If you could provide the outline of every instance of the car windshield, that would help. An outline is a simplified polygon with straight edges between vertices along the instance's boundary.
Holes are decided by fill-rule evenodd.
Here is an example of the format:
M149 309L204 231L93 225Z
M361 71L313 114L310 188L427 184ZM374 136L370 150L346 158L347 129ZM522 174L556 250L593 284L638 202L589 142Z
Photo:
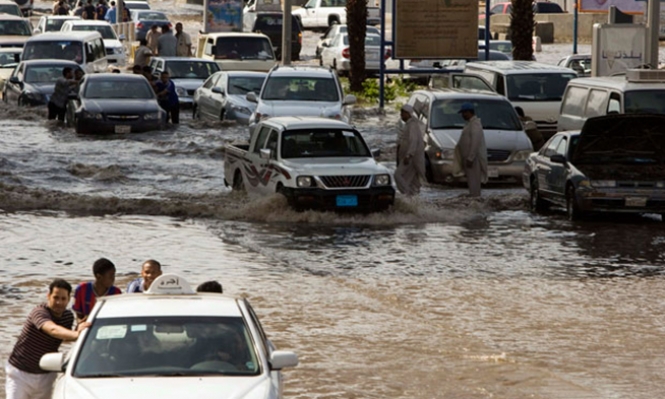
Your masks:
M60 31L62 26L67 20L67 19L62 18L54 19L48 18L45 25L45 29L47 32L54 31Z
M624 105L625 113L644 113L665 114L665 90L633 90L631 91L625 91L624 96L625 103Z
M370 157L371 154L359 133L355 130L339 129L303 129L303 130L284 131L282 135L281 152L281 157L284 159L290 158L335 157Z
M18 52L6 53L8 52L0 53L0 66L3 66L16 63L19 62L20 58L21 51L16 51Z
M259 375L260 369L252 339L241 317L214 317L194 316L172 317L159 316L155 317L131 317L100 319L95 320L78 354L72 374L78 378L93 378L135 376L198 376L217 375L240 376Z
M339 101L339 96L337 86L333 77L323 78L304 78L303 77L272 77L268 79L262 93L262 100L280 100L303 101L319 101L334 102Z
M82 63L83 49L83 43L79 41L55 41L47 40L43 41L39 40L29 42L25 45L22 57L23 60L44 59L61 59L74 61L78 63Z
M508 54L512 54L512 43L508 41L502 41L496 42L490 41L489 44L490 50L493 50Z
M4 21L0 21L0 36L32 36L32 30L28 22L24 20L8 20Z
M110 25L74 25L71 30L78 31L96 31L100 33L103 39L117 39L115 32Z
M143 21L146 20L167 21L169 21L168 20L167 16L163 13L159 12L141 12L137 14L139 20Z
M26 70L24 80L27 83L55 83L57 79L63 76L62 71L65 67L70 65L60 65L56 66L50 65L41 65L37 66L29 66Z
M270 14L268 15L258 15L253 31L274 31L282 28L282 15L278 14ZM301 30L299 25L295 17L292 17L292 31L297 32Z
M94 80L86 83L83 97L90 99L153 99L155 96L154 92L148 82L143 80L130 79L124 80L113 79L109 81Z
M133 10L148 10L150 9L150 5L146 2L137 2L133 3L126 3L128 9Z
M506 76L507 86L507 97L512 101L532 102L549 101L561 101L565 89L568 81L576 77L573 73L529 73L527 74L514 74Z
M0 13L3 13L17 16L22 17L20 10L17 5L13 4L0 4Z
M444 100L438 100L433 103L429 120L431 129L462 129L466 123L459 112L463 103L470 102L473 104L477 115L481 122L484 129L505 130L516 131L523 130L522 126L512 105L508 102L504 100L489 100L448 99Z
M263 77L231 77L229 80L228 94L233 95L244 95L250 92L259 93L264 82L265 78Z
M215 51L215 59L252 60L274 60L274 55L272 46L268 38L262 37L219 37L216 42Z
M372 35L367 35L365 39L365 46L380 46L380 38L378 35L370 34ZM348 46L349 42L348 35L344 35L343 37L343 41L344 45Z
M214 73L220 70L218 65L214 62L198 61L168 61L166 64L166 69L172 79L206 79Z

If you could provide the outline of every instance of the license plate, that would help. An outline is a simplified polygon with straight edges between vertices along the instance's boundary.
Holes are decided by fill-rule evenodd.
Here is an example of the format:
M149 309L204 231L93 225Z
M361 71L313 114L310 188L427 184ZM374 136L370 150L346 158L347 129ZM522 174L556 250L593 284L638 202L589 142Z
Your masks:
M339 207L353 207L358 206L358 200L357 195L338 195L336 198L336 205Z
M628 207L645 207L647 202L647 198L645 197L627 197L625 200L625 205Z
M377 53L368 53L367 55L367 59L371 61L375 61L378 60L379 56L379 54Z
M131 132L131 126L127 125L116 125L114 129L116 134L126 134Z
M495 167L488 167L488 177L491 178L498 178L499 176L499 169Z

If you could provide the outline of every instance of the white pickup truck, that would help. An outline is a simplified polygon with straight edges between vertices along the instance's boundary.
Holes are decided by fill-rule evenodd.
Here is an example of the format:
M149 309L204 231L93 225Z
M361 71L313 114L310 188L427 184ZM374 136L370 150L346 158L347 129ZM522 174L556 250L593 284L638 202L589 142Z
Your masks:
M321 28L327 28L335 24L347 24L346 7L346 0L309 0L303 7L292 11L292 14L298 18L304 28L314 29ZM376 5L376 0L367 0L367 24L372 25L376 25L380 23L380 9Z
M225 147L226 153L224 164L225 184L236 190L246 190L251 197L267 196L276 193L283 194L291 207L297 210L309 209L368 212L385 210L394 203L395 189L390 171L378 163L359 132L344 122L318 117L276 117L263 120L256 125L249 145L230 144Z

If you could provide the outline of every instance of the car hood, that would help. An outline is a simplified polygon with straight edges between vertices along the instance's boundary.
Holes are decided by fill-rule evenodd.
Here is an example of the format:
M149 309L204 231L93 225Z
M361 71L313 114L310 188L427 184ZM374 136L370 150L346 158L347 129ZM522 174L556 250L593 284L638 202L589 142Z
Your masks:
M646 154L650 157L657 157L661 162L665 161L665 115L647 114L616 114L588 119L583 126L578 141L571 158L572 164L583 163L587 160L592 160L600 156L609 156L616 155L620 156Z
M115 39L104 39L103 42L105 47L108 48L118 48L123 46L121 42L119 40Z
M302 158L286 159L282 161L283 166L291 169L296 172L302 172L318 176L343 175L371 175L375 174L388 173L388 169L377 163L372 157L324 157L320 158Z
M47 95L51 95L54 91L55 83L26 83L24 86L24 91L29 92L36 92Z
M502 130L484 129L486 148L497 150L524 150L532 148L528 138L523 131L512 131ZM430 133L436 140L443 149L454 149L458 142L462 131L461 129L435 129Z
M255 377L209 377L143 377L131 378L67 379L64 387L66 391L64 397L68 399L116 399L120 397L124 399L145 399L147 391L150 397L165 399L178 399L190 397L192 392L196 392L197 399L255 399L266 398L270 389L270 379L265 376Z
M340 103L336 102L306 101L290 101L263 101L256 110L262 114L266 114L271 117L280 116L316 116L329 117L337 115L341 115L341 108Z
M177 87L181 87L187 90L194 90L198 88L203 84L205 80L203 79L197 79L179 78L175 78L177 79L172 79L172 80Z
M249 101L248 102L245 95L228 95L227 98L229 102L237 106L244 107L249 109L253 111L254 110L256 109L257 104Z
M157 112L160 108L156 100L128 99L125 98L121 99L85 99L82 101L82 105L85 110L89 112L98 112L107 114L120 113L130 113L142 114L148 112Z

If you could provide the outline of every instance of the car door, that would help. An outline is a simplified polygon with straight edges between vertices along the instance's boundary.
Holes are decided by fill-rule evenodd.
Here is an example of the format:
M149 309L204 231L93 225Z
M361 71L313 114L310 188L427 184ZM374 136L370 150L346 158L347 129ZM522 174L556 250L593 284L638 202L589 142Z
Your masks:
M264 148L269 135L272 130L269 126L259 125L253 134L258 134L258 135L253 147L247 153L245 157L250 164L248 168L241 168L241 172L243 173L243 179L247 192L255 194L267 192L264 187L266 182L265 177L266 167L265 169L266 160L261 159L260 150Z
M206 118L210 117L210 97L212 93L211 91L215 83L219 77L219 75L213 75L207 79L201 87L196 90L195 98L197 111L200 116Z
M550 186L550 175L552 171L552 166L553 164L550 157L556 154L558 146L562 139L562 135L555 135L543 148L538 158L538 162L535 166L536 168L535 172L537 177L539 189L542 195L546 197L553 197L553 187Z
M209 110L212 118L217 119L222 119L222 112L225 112L227 99L227 95L226 95L228 83L228 74L222 74L216 81L210 93L209 99Z
M304 10L302 17L302 25L308 27L312 27L316 26L317 22L317 7L320 0L309 0L303 8Z
M558 198L561 202L565 197L565 185L569 167L568 164L556 163L551 163L549 176L548 177L549 183L548 185L553 198ZM555 151L557 155L560 155L567 159L566 156L568 152L569 142L568 137L563 136L559 142Z
M22 92L23 81L25 65L21 63L13 72L10 77L7 81L5 85L5 101L8 103L17 103L21 92ZM20 83L15 83L11 82L12 78L17 78Z
M278 181L279 174L276 172L276 168L274 167L278 157L279 145L279 132L273 129L272 128L262 149L270 150L271 154L269 159L265 159L261 158L260 169L260 179L261 183L259 186L262 195L269 195L276 192L276 188Z
M263 353L269 362L271 354L276 348L268 338L255 312L247 299L243 299L245 308L246 308L248 315L254 327L256 328L262 349ZM283 398L283 376L281 371L270 370L270 376L272 389L274 389L278 394L278 398Z

